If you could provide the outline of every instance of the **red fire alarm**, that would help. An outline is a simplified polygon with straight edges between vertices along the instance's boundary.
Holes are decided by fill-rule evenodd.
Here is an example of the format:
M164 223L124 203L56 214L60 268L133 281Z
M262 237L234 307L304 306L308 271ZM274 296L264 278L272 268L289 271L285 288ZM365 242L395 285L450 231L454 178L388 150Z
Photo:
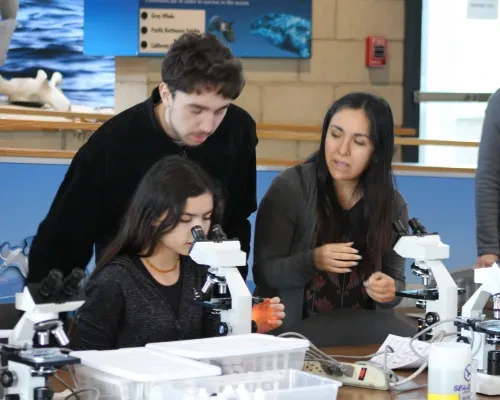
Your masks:
M380 36L368 36L366 39L366 67L382 67L386 65L387 59L387 41L386 37Z

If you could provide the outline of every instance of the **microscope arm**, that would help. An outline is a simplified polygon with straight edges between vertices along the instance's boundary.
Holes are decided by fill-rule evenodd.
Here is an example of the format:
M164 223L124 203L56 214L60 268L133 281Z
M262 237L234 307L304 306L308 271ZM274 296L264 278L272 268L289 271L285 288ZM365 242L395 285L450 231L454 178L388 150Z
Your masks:
M465 304L462 309L462 317L479 318L483 313L484 308L491 297L500 294L500 267L495 262L491 267L485 268L479 268L474 270L474 282L482 285L480 287Z
M33 337L35 333L34 329L34 325L40 322L59 318L59 313L73 311L80 307L85 302L82 300L76 300L58 303L49 303L35 304L32 295L26 285L21 293L16 293L16 308L24 313L12 331L8 341L10 345L22 347L26 346L30 347L33 343Z
M490 291L488 289L487 285L483 284L471 297L464 305L462 308L462 316L466 318L482 319L483 311L491 295Z
M458 288L456 283L452 277L450 273L444 264L441 260L429 260L424 262L429 266L435 281L438 288L453 288L458 294Z

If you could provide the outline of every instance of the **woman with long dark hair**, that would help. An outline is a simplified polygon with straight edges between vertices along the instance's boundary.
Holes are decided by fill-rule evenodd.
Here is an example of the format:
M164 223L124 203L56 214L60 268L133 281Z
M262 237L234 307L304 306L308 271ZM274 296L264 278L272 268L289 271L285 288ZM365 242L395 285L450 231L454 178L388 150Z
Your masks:
M118 233L98 263L86 286L86 302L79 310L77 318L77 333L76 348L98 350L142 346L148 343L190 339L213 336L220 320L210 309L193 304L195 290L200 290L206 278L207 267L196 264L188 255L193 241L192 228L199 225L207 235L211 224L220 223L222 204L211 179L196 163L178 156L170 156L158 161L143 178L135 192ZM258 332L266 332L280 325L284 308L277 298L267 299L269 306L252 315L257 321Z
M394 307L400 301L394 294L405 286L405 261L392 250L394 235L391 224L398 219L406 226L408 219L407 203L393 185L392 161L394 152L394 124L391 109L385 100L367 93L351 93L337 100L328 111L324 120L319 151L306 162L283 171L272 183L259 206L256 222L253 272L258 294L263 295L279 295L288 312L281 329L285 330L313 314L341 308L356 308L369 309Z

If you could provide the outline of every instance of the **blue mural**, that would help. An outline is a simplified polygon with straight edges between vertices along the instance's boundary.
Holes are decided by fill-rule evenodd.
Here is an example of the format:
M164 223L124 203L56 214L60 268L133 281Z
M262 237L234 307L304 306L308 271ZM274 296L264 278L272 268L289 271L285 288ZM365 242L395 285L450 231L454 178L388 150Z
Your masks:
M113 57L93 57L85 55L83 51L84 0L19 0L17 13L12 12L11 18L1 22L6 24L17 19L17 25L12 36L4 64L0 63L0 75L6 79L31 77L35 78L39 69L44 70L47 74L49 81L55 71L62 73L63 80L60 87L72 104L87 106L94 108L114 108L114 93L115 65ZM11 4L17 8L17 0L0 0L0 5L7 5ZM4 38L0 29L0 43Z
M0 244L0 303L10 303L14 301L15 293L22 291L25 279L28 273L28 264L29 250L33 239L33 235L23 240L23 246L12 246L10 242L7 241Z

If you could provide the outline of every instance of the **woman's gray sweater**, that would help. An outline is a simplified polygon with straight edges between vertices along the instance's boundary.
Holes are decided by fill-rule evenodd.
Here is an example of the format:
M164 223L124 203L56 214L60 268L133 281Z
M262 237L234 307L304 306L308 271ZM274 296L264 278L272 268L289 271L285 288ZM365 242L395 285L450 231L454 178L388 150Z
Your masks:
M314 264L314 234L316 226L316 208L317 198L316 167L314 163L305 163L285 170L274 180L260 203L256 219L254 246L253 276L257 287L254 294L266 297L279 296L285 307L286 316L279 331L286 331L301 321L303 317L304 293L305 287L312 279L316 268ZM405 288L405 260L392 250L383 257L381 271L395 279L397 291ZM406 202L400 193L395 191L394 221L399 220L408 227L408 210ZM377 308L392 308L402 300L397 297L391 304L376 304Z

